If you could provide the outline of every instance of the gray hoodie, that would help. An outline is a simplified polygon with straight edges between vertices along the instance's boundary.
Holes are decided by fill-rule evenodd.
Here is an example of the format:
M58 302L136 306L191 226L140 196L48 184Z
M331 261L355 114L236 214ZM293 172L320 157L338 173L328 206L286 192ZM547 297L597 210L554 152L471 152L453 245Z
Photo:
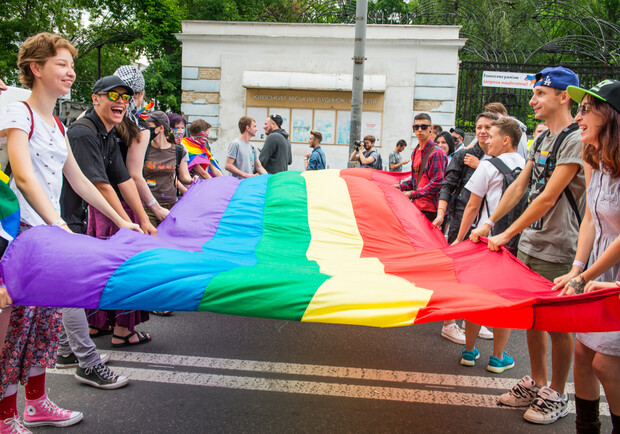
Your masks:
M273 131L268 135L260 154L259 159L263 167L269 174L273 174L288 170L288 165L292 164L292 156L291 145L288 139L288 134L285 130L280 128Z

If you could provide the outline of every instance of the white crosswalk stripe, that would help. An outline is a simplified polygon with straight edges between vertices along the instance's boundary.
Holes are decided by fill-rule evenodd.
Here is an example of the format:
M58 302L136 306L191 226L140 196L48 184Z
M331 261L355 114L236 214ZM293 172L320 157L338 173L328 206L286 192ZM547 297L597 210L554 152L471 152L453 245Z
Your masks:
M344 397L434 404L506 409L511 408L497 405L498 392L510 389L519 379L440 374L303 364L161 354L110 351L111 358L114 362L113 368L116 373L129 376L132 381L144 381L162 383L260 391ZM347 382L355 381L376 382L377 384L364 385L339 382L314 381L307 379L269 378L237 375L241 372L291 376L332 378ZM223 375L218 373L188 372L187 368L234 371L236 375ZM461 391L462 388L491 389L490 394ZM52 374L73 375L73 370L49 370ZM609 416L609 406L601 402L601 415ZM122 366L128 363L137 363L144 367ZM567 385L567 392L572 393L574 388L572 383ZM398 383L397 388L378 383Z

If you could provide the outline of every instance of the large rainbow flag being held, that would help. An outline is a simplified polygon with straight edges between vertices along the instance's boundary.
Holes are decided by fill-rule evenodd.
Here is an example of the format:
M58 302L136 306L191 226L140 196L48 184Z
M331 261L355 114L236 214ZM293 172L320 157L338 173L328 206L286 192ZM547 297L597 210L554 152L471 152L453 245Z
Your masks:
M257 176L241 181L231 177L214 178L194 184L159 227L155 238L124 229L107 241L68 233L56 227L36 227L20 235L6 252L1 264L7 287L15 304L112 309L172 310L203 311L312 322L340 323L386 327L458 318L463 318L492 327L527 328L555 331L599 331L620 330L620 288L558 298L550 282L528 269L508 252L490 252L484 243L465 242L449 247L444 238L403 194L393 187L398 175L367 169L345 169Z

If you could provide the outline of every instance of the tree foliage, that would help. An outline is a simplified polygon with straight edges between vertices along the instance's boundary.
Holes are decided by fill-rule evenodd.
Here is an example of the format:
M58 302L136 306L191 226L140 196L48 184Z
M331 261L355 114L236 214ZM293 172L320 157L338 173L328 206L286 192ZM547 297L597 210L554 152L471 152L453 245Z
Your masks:
M144 73L147 84L147 96L157 99L160 108L178 111L181 103L181 45L173 34L181 32L181 20L341 23L353 23L355 19L356 0L50 0L43 2L31 0L4 0L0 20L0 76L10 84L17 84L16 58L19 46L27 37L43 31L59 33L71 40L80 52L76 62L77 81L73 90L74 100L89 101L92 85L99 76L111 74L119 66L142 58L147 60L148 66ZM450 24L462 26L461 35L469 39L460 56L465 59L484 59L488 61L553 62L584 59L596 60L604 64L616 64L620 55L620 0L494 0L370 0L368 6L368 22L387 24Z

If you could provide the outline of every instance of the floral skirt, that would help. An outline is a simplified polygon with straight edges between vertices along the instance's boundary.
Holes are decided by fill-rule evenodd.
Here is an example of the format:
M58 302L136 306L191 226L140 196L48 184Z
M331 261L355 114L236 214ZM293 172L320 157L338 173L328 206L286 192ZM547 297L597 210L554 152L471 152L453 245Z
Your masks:
M26 384L28 379L30 368L54 368L56 363L58 343L60 335L62 318L61 312L58 308L17 306L12 308L6 333L0 354L0 400L4 398L5 389L10 385L19 383ZM20 222L20 234L31 227L28 223ZM4 283L0 276L0 284Z
M26 384L29 373L31 367L46 368L55 368L58 344L61 328L62 315L60 309L47 307L35 307L15 306L12 310L5 339L0 356L0 399L4 399L4 392L9 385L18 383Z

